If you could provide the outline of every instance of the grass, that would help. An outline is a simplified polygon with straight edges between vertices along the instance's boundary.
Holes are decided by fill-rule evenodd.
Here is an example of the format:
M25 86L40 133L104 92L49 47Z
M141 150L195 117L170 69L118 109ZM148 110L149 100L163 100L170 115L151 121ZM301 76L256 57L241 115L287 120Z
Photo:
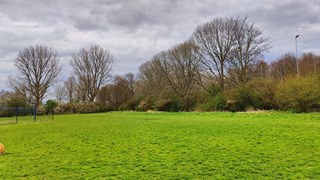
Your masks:
M299 178L320 179L320 114L260 113L256 114L242 113L147 113L125 112L113 112L111 113L55 116L55 121L32 123L22 123L0 126L0 142L6 146L6 153L0 157L0 179L158 179L294 179Z

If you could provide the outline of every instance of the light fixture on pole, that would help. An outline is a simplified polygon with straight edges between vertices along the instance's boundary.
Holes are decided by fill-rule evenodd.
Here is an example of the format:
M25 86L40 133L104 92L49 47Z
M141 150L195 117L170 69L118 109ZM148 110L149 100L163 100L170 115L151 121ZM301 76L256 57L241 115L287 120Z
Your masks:
M297 39L299 36L300 35L296 35L295 38L296 52L296 59L297 73L297 77L299 77L299 71L298 58L297 45Z

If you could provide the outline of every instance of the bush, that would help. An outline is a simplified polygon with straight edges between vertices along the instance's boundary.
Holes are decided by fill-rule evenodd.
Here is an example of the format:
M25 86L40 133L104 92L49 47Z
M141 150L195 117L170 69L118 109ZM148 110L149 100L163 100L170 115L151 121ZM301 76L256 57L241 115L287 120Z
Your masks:
M69 113L94 113L101 112L100 110L100 106L97 104L93 102L77 102L79 103L75 103L59 104L58 106L55 110L55 112L60 114Z
M228 110L233 112L236 111L245 111L249 108L255 107L255 105L257 102L253 92L248 84L244 84L246 85L240 85L236 88L232 90L228 93L227 108Z
M46 114L46 110L44 105L40 105L38 106L36 111L37 115L45 115Z
M157 101L156 101L155 105L155 109L159 111L177 112L179 110L178 107L178 103L176 101L169 99L161 99Z
M105 112L114 111L114 110L111 106L104 104L100 103L96 103L97 107L98 105L99 112Z
M247 111L248 109L252 110L261 109L267 110L272 109L276 109L277 107L275 95L276 87L277 87L276 83L269 79L265 79L257 78L259 79L254 79L245 84L240 85L237 87L225 93L227 94L225 99L227 100L226 104L227 110L232 111Z
M77 103L77 113L95 113L100 112L99 110L99 106L93 102L79 102L81 103Z
M248 83L248 85L252 92L254 97L254 102L253 107L257 109L263 109L267 110L271 109L275 109L277 108L275 96L275 93L277 85L275 82L270 79L265 79L257 78L259 79L254 79Z
M296 112L307 112L316 111L320 110L320 80L316 78L312 77L302 77L298 78L292 78L286 79L283 83L279 84L276 93L277 104L281 110L286 110Z
M70 114L77 113L77 107L76 103L71 102L69 103L63 104L59 104L57 108L56 109L56 113L59 114L63 114L68 113L66 114L72 113Z
M10 117L15 116L15 112L11 110L4 110L0 109L0 117Z
M207 94L207 92L203 98L202 103L199 103L197 106L197 111L223 111L227 110L226 99L225 100L225 95L223 92L219 92L214 95L210 93L211 94Z
M136 110L141 111L147 111L152 109L153 105L153 103L150 98L146 98L142 100L141 100L136 108Z
M56 101L52 100L47 100L45 106L44 106L46 114L51 113L49 112L53 113L55 109L58 105L58 103Z
M227 104L224 93L220 92L222 93L219 93L215 96L214 101L214 109L218 111L223 111L227 109Z
M134 99L136 98L132 98L126 102L126 106L128 107L128 110L136 110L136 108L138 104L138 100Z
M178 98L178 101L177 106L178 104L176 111L193 111L195 106L196 106L196 99L197 99L196 97L189 96L182 98Z

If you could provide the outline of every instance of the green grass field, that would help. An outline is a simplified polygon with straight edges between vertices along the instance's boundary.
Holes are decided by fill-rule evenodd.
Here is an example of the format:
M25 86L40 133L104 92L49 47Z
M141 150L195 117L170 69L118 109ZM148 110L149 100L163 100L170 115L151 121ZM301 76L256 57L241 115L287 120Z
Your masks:
M213 179L229 179L233 178L254 179L292 179L301 178L320 179L320 114L291 114L274 112L253 114L247 113L148 113L126 112L114 112L110 113L56 116L54 121L31 123L22 123L6 125L0 125L0 142L6 146L6 153L0 157L0 179Z

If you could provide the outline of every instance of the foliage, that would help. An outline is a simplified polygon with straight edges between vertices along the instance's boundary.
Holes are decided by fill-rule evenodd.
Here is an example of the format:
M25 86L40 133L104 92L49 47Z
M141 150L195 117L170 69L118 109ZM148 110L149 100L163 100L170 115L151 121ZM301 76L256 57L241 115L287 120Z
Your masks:
M38 105L36 109L36 111L37 115L45 115L46 114L46 110L45 106L41 104L42 105Z
M55 111L54 110L58 105L58 103L56 101L52 100L47 100L45 105L45 109L46 113L50 113L49 112L51 113Z
M224 93L220 92L222 93L219 93L216 95L214 101L215 99L214 103L215 101L214 105L214 109L217 111L225 111L227 107L227 104L226 99Z
M1 92L0 90L0 117L13 117L17 115L25 115L29 113L30 112L24 112L24 110L22 110L19 108L29 108L33 106L31 105L29 105L27 99L19 93L15 92L6 91L2 90ZM21 110L19 111L13 110L17 108L18 108Z
M178 103L178 102L172 99L161 99L155 102L155 109L159 111L176 112L179 110Z
M59 104L55 110L56 113L61 114L80 113L78 114L87 113L96 113L101 111L100 109L100 105L93 102L70 102L72 103L60 104Z
M227 107L226 109L230 111L245 111L248 109L262 109L266 110L275 109L277 108L275 93L277 85L275 82L270 79L262 78L255 78L245 84L237 86L226 93Z
M20 107L24 108L29 107L28 102L27 104L28 100L25 97L16 92L5 91L1 91L0 94L0 108L11 108Z
M205 93L202 98L202 102L198 102L196 109L198 111L223 111L227 110L227 105L225 97L225 95L223 92L219 92L214 95L210 93Z
M145 98L141 100L136 108L136 110L141 111L145 111L152 110L153 106L153 102L152 99L147 97L148 98Z
M320 79L313 77L303 77L295 78L297 77L292 77L283 82L284 83L279 84L278 88L276 92L276 97L278 105L282 110L287 110L297 112L303 112L320 111Z
M266 78L256 78L248 82L249 89L250 87L252 93L255 98L254 108L259 109L263 109L268 110L273 109L277 109L276 99L275 96L275 92L277 88L277 82L276 84L273 80Z
M256 98L252 92L248 84L243 84L245 85L240 85L236 88L230 91L228 95L229 97L227 103L228 109L231 111L245 111L249 108L254 107L256 102Z
M128 108L128 110L136 110L136 106L137 107L139 102L138 99L137 99L133 97L134 98L132 98L128 100L127 101L125 104Z
M320 179L320 173L320 136L319 132L320 124L320 114L303 114L269 113L258 114L246 113L151 113L116 112L112 113L71 115L56 116L55 121L44 123L32 123L0 126L0 142L6 146L6 153L0 157L0 179L141 179Z

